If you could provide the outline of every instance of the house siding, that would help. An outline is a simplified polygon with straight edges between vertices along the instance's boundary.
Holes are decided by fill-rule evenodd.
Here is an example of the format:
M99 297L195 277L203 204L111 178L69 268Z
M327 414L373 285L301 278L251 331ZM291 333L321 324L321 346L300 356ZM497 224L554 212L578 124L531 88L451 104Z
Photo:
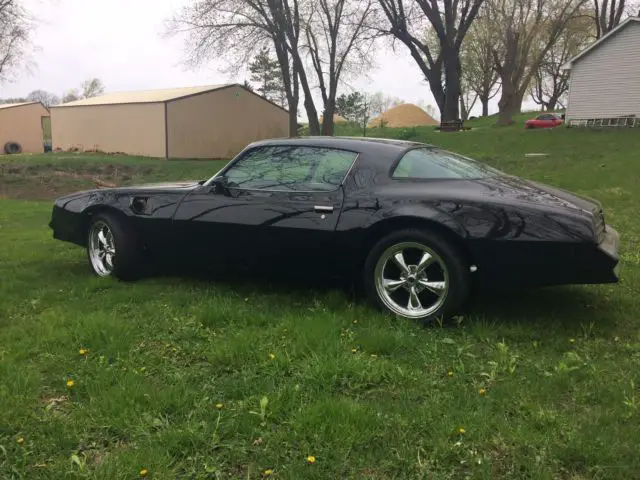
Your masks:
M630 115L640 116L640 63L637 59L640 46L640 23L632 22L574 63L571 70L569 97L567 111L567 119L579 119L602 118Z

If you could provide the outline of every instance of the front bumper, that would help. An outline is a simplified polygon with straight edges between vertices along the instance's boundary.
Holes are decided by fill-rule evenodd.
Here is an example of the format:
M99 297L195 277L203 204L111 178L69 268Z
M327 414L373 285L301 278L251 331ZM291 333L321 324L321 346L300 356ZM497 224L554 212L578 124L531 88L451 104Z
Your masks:
M607 225L605 229L605 235L603 241L598 245L598 249L607 257L608 263L611 267L610 282L617 282L620 277L621 266L619 254L620 236L618 232L613 228Z

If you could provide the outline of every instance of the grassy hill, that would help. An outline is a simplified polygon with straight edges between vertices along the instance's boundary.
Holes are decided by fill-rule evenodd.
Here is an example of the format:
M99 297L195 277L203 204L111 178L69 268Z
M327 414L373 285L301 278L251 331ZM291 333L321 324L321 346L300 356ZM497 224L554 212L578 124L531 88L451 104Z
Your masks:
M472 299L469 313L450 325L425 328L378 314L348 291L253 279L209 279L166 276L128 283L91 277L83 250L52 240L48 225L52 197L100 181L120 184L208 177L221 167L222 162L168 161L118 156L63 154L0 157L0 464L0 479L135 478L145 469L149 478L214 479L464 479L627 479L638 478L640 434L640 221L637 210L640 203L640 131L590 131L564 128L551 131L526 131L520 126L501 128L480 124L473 131L443 134L427 129L382 132L428 142L468 154L504 170L598 198L604 203L607 219L622 235L623 279L619 285L566 287L490 294ZM541 157L527 157L526 153L546 153Z

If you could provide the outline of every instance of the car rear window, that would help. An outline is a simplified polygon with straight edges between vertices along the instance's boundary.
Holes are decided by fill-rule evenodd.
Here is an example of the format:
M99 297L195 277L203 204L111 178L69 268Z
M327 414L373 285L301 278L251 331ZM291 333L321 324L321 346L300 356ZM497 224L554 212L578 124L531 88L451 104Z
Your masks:
M392 174L392 178L399 179L471 179L484 178L495 175L497 171L485 165L465 157L443 150L431 148L419 148L408 151L399 162Z

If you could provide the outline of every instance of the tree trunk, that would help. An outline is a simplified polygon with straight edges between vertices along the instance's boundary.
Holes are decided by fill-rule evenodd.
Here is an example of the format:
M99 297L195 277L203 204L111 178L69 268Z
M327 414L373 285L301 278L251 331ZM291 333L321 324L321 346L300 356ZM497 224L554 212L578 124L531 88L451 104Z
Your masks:
M328 100L324 108L323 113L322 132L321 132L323 136L334 136L334 122L335 106L335 102L331 100Z
M558 102L558 98L554 96L550 97L546 105L546 110L550 112L556 111L555 110Z
M444 56L445 74L445 81L446 89L444 97L444 110L441 112L443 121L457 120L460 118L459 101L461 92L460 79L461 68L458 53L451 49L446 52Z
M459 106L460 116L461 120L465 121L468 120L468 114L465 103L464 102L464 96L461 94L459 97Z
M523 94L521 94L513 84L510 78L502 76L502 90L501 97L498 104L499 108L499 117L497 123L499 125L510 125L514 123L513 117L520 112L523 99Z
M482 116L486 118L489 114L489 98L487 97L480 97L480 99L482 106Z
M297 110L298 98L294 98L296 99L289 103L289 137L298 137ZM292 104L296 104L294 109Z

